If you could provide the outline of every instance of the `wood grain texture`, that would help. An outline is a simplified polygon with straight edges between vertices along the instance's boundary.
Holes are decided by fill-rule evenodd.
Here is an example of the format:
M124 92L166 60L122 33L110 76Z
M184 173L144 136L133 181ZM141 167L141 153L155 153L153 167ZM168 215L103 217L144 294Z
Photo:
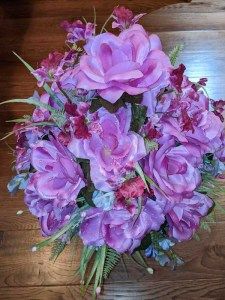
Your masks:
M199 77L209 77L208 92L213 99L225 98L225 0L197 0L189 1L163 0L129 0L119 1L97 0L84 1L66 0L0 0L0 101L12 98L24 98L30 96L37 87L34 79L16 59L12 54L14 50L35 66L51 51L64 49L64 32L60 29L59 24L64 19L72 20L84 15L88 18L92 18L92 6L96 7L100 27L115 5L122 4L134 9L135 13L150 12L141 21L148 31L157 32L162 40L165 51L171 50L175 44L184 43L184 50L179 60L187 65L187 73L192 79L197 81ZM34 254L30 250L33 244L41 240L38 223L36 219L30 215L23 203L22 192L13 197L7 194L6 185L13 172L10 167L13 158L7 145L2 142L0 147L0 299L37 299L42 300L91 299L90 291L83 299L80 292L79 279L73 274L78 264L81 250L80 242L70 245L55 263L49 261L50 248ZM176 246L178 253L186 260L186 264L173 272L168 268L161 268L150 260L149 262L155 270L154 276L149 275L126 258L127 274L122 265L118 265L107 281L101 298L106 300L167 299L225 299L225 219L222 214L218 214L216 223L212 225L212 234L204 232L200 234L201 242L193 240ZM4 121L29 113L32 109L25 105L6 105L0 107L0 137L13 127ZM14 146L14 140L11 136L7 141L10 146ZM16 212L21 209L25 212L17 217ZM225 206L225 199L217 200Z

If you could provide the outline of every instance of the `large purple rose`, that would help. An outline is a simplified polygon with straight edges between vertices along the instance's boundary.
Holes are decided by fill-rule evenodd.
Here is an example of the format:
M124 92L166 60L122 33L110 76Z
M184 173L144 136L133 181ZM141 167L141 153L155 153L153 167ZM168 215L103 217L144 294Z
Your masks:
M204 195L196 192L195 191L191 198L184 197L181 201L176 203L172 209L170 210L166 216L169 226L169 235L175 238L179 241L183 241L186 240L191 239L193 235L198 228L200 223L201 218L207 215L209 209L212 207L213 203L211 199Z
M38 195L43 199L49 200L53 201L55 206L61 207L65 206L72 201L75 201L77 196L81 189L85 186L83 173L78 163L75 162L73 157L69 151L66 148L55 141L43 141L38 142L32 150L32 156L31 158L33 167L36 169L35 178L36 181L35 186Z
M123 174L128 170L133 169L136 162L146 155L146 151L143 138L139 135L133 132L129 132L131 113L130 108L121 108L116 114L112 114L103 108L98 111L98 118L89 126L91 134L90 139L73 139L68 146L69 149L76 157L81 158L90 159L91 172L90 172L92 181L97 189L104 191L109 191L116 188L121 181Z
M132 253L140 244L145 234L153 230L157 231L164 222L164 215L159 205L154 200L147 199L139 215L137 209L130 212L128 210L115 208L109 211L104 211L98 208L93 208L89 210L81 226L80 235L85 245L99 246L105 243L119 253L128 252Z
M197 151L194 152L195 149L191 147L181 145L176 147L174 140L172 139L170 140L165 140L163 145L157 150L150 152L148 159L146 159L145 170L148 176L152 178L167 195L181 194L187 192L191 192L196 189L200 182L201 178L199 170L198 171L197 166L200 162L200 158Z
M53 234L64 226L69 220L71 215L74 211L76 209L76 205L74 201L70 203L63 207L59 207L55 205L54 201L51 199L45 199L41 198L36 189L37 178L36 173L32 175L31 174L28 185L25 191L25 202L28 208L33 215L39 218L39 222L41 227L43 237L44 236L49 236Z
M80 72L77 87L89 90L97 90L101 97L114 104L122 95L125 92L131 95L137 95L142 93L161 84L168 76L167 69L171 66L169 59L162 50L161 42L156 35L148 35L141 25L135 24L128 29L121 32L119 36L116 36L111 33L104 33L92 38L85 47L86 54L81 57L80 64Z

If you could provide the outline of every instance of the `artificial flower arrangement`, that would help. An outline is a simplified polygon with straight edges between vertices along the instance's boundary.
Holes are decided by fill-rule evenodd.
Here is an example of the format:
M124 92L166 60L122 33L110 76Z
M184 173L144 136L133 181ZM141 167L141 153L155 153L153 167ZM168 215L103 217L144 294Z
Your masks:
M27 103L35 106L33 114L17 120L13 132L16 136L17 142L15 152L16 159L15 168L17 174L8 184L9 191L13 192L23 188L25 195L25 203L32 214L38 218L43 236L48 238L31 248L35 251L53 243L53 258L57 258L71 240L78 236L84 244L78 272L85 287L94 281L94 296L100 293L102 284L124 253L131 255L136 262L146 268L149 273L153 273L153 269L148 266L145 257L153 257L161 266L168 265L175 267L183 262L174 252L173 247L176 243L191 239L199 227L207 227L207 219L214 207L218 206L217 198L223 191L221 184L217 179L223 175L225 162L223 113L225 101L212 101L205 90L207 79L203 78L193 83L185 74L185 65L174 66L181 47L177 45L168 56L163 52L161 42L157 35L148 33L137 21L145 14L135 15L129 10L123 7L116 7L107 22L113 20L112 27L117 34L107 32L105 26L97 33L96 18L93 23L78 20L71 23L64 20L62 27L67 33L66 44L69 50L64 53L54 52L41 62L40 67L35 70L16 54L38 81L38 85L46 91L40 95L36 92L31 98L9 100L2 103Z

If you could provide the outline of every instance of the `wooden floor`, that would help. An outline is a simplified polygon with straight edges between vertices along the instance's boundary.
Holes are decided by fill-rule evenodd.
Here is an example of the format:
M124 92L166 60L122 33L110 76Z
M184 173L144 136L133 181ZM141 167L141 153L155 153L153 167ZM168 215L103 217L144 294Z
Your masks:
M188 73L192 78L209 77L208 91L211 97L218 99L225 98L225 0L194 0L190 3L181 4L182 1L138 0L134 1L86 0L0 0L0 7L1 24L0 29L0 97L1 101L12 98L24 98L31 95L36 85L34 80L12 54L13 49L34 66L51 51L57 49L62 51L64 42L64 34L58 25L61 20L76 18L81 16L92 17L92 6L96 7L100 26L112 10L113 6L122 3L132 8L137 12L149 12L158 9L142 19L142 23L149 31L158 32L163 42L166 52L179 43L183 43L185 47L179 60L186 64ZM27 211L23 203L22 194L13 197L9 196L6 190L6 183L12 175L11 168L12 156L8 147L5 143L1 142L0 147L0 299L35 299L43 300L82 299L79 289L79 278L73 275L78 263L81 247L77 244L70 247L54 264L49 261L49 249L35 253L30 252L31 245L41 240L37 222ZM177 246L177 251L186 259L186 264L175 271L153 265L156 271L152 277L128 260L126 261L128 272L120 264L107 281L101 299L137 300L145 299L225 299L225 216L218 214L217 223L212 225L212 234L202 233L200 242L193 240ZM5 121L28 113L30 108L24 105L0 106L0 136L11 127ZM21 209L25 211L21 216L17 216L16 212ZM13 139L9 138L8 144L13 146ZM91 299L90 294L86 294L85 299ZM220 198L221 203L225 202Z

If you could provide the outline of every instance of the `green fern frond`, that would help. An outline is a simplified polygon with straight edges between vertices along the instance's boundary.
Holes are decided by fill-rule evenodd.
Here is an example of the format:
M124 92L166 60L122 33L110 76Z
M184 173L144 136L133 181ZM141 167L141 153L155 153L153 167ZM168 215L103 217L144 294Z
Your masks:
M57 240L53 242L52 250L51 253L50 260L53 260L55 262L56 260L63 251L65 249L66 243L67 242L62 242L61 240Z
M183 45L179 44L180 45L176 45L173 50L169 53L169 57L172 65L174 66L176 63L178 58L184 47Z
M223 196L225 195L225 189L224 184L211 175L211 174L206 173L202 175L202 181L201 185L198 190L200 193L207 194L210 198L215 199L218 197ZM220 204L216 203L214 204L218 205Z
M108 278L109 275L113 269L119 262L121 258L121 255L113 249L111 248L107 248L106 256L105 261L105 263L103 269L103 277L104 279Z

